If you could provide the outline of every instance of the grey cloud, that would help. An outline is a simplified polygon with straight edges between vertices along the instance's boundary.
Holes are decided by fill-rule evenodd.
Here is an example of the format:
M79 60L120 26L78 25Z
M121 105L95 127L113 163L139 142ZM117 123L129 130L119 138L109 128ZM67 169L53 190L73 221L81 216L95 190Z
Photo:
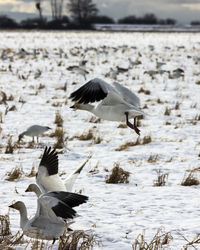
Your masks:
M192 10L183 6L183 4L200 4L200 0L143 0L138 1L136 0L126 0L122 1L118 0L104 0L100 1L96 0L94 2L96 3L100 11L100 14L103 14L111 16L117 19L129 15L143 16L146 13L153 13L159 18L173 18L181 22L190 22L191 20L195 20L199 19L199 10Z

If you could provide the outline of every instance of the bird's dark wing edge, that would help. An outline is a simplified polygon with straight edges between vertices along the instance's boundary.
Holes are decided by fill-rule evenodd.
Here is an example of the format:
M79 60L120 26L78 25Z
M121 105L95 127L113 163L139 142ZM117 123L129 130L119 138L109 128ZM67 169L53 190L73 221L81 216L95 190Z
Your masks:
M54 148L51 152L51 147L45 147L45 149L41 160L39 166L43 166L46 167L49 175L53 175L58 173L58 157L57 153Z
M100 83L96 80L91 80L85 84L71 94L69 98L73 100L71 101L75 101L79 103L86 104L90 102L93 102L102 100L106 97L108 93L102 88Z

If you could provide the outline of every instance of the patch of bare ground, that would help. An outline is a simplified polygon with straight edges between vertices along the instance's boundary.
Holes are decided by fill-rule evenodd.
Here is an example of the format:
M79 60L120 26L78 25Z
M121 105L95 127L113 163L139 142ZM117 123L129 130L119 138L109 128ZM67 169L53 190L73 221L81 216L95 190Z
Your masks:
M119 167L119 163L115 163L110 175L106 176L105 182L109 184L127 183L129 183L129 180L130 172L126 171Z

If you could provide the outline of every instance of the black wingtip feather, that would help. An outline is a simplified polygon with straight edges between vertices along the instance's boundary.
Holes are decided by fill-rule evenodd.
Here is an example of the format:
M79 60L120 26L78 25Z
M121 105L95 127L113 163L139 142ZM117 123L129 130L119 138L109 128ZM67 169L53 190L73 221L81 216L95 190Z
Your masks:
M68 219L71 218L71 219L76 215L76 211L72 208L59 202L58 205L57 205L54 207L52 209L56 215L56 216L61 217L64 219Z
M88 198L87 196L75 193L61 191L57 192L59 191L53 191L55 192L51 192L51 196L54 196L61 201L70 207L75 207L87 202Z
M46 167L49 175L53 175L58 173L58 157L57 153L54 148L51 152L51 147L45 147L45 149L41 160L39 166L43 166Z
M103 90L100 84L91 80L72 93L71 94L69 98L73 100L71 101L76 101L79 103L88 104L86 103L93 102L103 100L107 95L108 93Z

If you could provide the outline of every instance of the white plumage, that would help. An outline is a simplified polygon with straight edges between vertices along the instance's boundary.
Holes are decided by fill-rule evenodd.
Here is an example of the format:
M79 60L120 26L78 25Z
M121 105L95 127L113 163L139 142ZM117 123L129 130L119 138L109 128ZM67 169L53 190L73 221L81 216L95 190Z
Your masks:
M51 129L51 128L47 126L46 126L35 125L31 126L25 131L19 135L19 139L18 140L20 141L24 135L29 136L33 138L33 142L34 142L34 138L36 135L37 139L37 143L38 141L38 137L50 129Z
M67 226L66 222L62 219L72 218L76 215L76 211L72 207L77 206L87 201L88 197L82 195L66 192L48 192L48 193L40 195L37 200L37 210L35 216L29 220L27 216L27 210L25 205L22 201L18 201L8 207L13 208L20 212L20 225L25 235L32 238L36 238L48 240L55 240L63 234L65 229Z
M41 160L36 177L36 181L42 192L42 193L46 193L50 191L71 191L74 184L78 176L85 165L90 158L91 156L87 158L83 164L79 167L70 175L69 175L67 179L63 181L58 174L58 159L57 152L54 150L51 151L51 147L48 148L46 147Z
M127 88L116 82L114 82L112 86L102 80L98 78L94 78L72 93L71 93L70 97L75 103L71 108L86 110L103 119L113 121L126 121L127 126L134 130L139 136L140 132L136 125L136 117L144 114L144 112L139 108L140 102L139 98L131 91ZM129 118L134 118L134 124L130 123ZM89 104L89 103L99 102L95 105Z

